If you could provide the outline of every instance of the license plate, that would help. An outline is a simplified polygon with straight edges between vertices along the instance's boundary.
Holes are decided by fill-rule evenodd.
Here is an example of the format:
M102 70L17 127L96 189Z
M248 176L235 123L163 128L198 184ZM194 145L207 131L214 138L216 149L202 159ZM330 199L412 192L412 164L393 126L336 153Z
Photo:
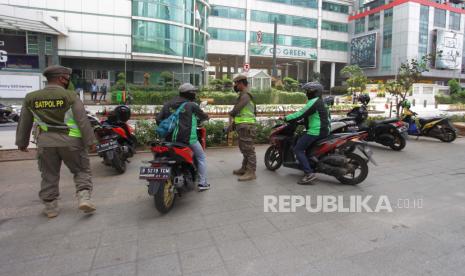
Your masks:
M171 168L169 167L141 167L140 169L139 178L142 179L148 179L152 180L153 179L164 180L169 179L171 172Z
M118 142L113 140L105 143L99 144L96 147L98 153L99 153L114 149L118 147Z

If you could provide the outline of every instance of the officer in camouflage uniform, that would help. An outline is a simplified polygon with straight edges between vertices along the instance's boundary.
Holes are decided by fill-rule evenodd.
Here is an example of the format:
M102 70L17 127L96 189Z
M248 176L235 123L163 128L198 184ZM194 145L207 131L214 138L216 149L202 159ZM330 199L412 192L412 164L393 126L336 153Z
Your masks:
M48 84L44 89L28 93L25 98L17 128L16 139L16 144L21 151L27 151L32 127L34 122L37 127L38 164L42 179L39 195L45 206L44 213L48 218L56 217L59 212L57 201L59 194L59 188L60 168L63 161L73 174L78 198L79 209L86 213L94 212L96 208L91 200L91 192L93 188L87 147L95 149L95 137L82 102L73 91L66 90L70 82L71 69L55 65L46 68L43 74L48 79Z
M251 95L248 90L248 85L247 76L240 74L233 79L234 85L234 90L239 93L239 96L236 104L233 109L229 114L233 118L232 128L234 128L238 134L239 142L239 148L243 156L243 160L241 168L233 171L234 174L239 176L238 181L248 181L256 179L256 155L254 146L254 142L256 135L256 128L255 124L256 120L255 111L255 104Z

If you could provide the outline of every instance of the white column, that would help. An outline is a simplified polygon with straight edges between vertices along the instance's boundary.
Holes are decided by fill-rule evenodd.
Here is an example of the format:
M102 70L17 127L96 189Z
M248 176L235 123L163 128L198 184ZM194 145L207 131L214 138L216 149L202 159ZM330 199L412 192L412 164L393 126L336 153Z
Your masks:
M250 33L251 23L250 18L251 20L252 1L250 0L246 0L246 33L245 31L246 36L245 47L245 51L244 55L245 57L244 64L246 63L250 63L250 52L249 48L250 44Z
M331 71L330 84L330 88L334 87L335 85L336 69L336 65L333 61L331 64Z

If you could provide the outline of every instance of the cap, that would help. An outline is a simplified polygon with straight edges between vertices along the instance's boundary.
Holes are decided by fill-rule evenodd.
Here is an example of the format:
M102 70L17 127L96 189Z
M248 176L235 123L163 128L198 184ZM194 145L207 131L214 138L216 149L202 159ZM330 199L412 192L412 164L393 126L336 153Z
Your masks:
M60 75L64 74L71 75L73 69L58 65L53 65L46 68L45 69L43 73L44 76L46 77L52 75Z
M242 74L238 74L235 78L234 76L233 82L236 82L242 80L247 80L247 75Z
M181 93L192 91L194 92L198 91L198 88L189 83L185 83L181 85L178 90L179 90L180 94Z

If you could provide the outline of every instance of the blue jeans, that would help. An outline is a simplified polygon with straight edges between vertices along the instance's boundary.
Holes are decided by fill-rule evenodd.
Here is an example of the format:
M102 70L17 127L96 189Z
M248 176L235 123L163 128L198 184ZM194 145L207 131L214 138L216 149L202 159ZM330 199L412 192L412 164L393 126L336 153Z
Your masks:
M206 185L207 183L207 169L206 156L204 151L200 143L200 142L197 141L196 143L189 145L189 146L192 150L197 161L198 172L199 176L199 180L198 184L201 185Z
M298 140L294 148L294 151L296 155L296 157L304 172L307 174L313 173L313 170L308 159L306 152L310 145L326 136L316 136L307 134L303 134Z

